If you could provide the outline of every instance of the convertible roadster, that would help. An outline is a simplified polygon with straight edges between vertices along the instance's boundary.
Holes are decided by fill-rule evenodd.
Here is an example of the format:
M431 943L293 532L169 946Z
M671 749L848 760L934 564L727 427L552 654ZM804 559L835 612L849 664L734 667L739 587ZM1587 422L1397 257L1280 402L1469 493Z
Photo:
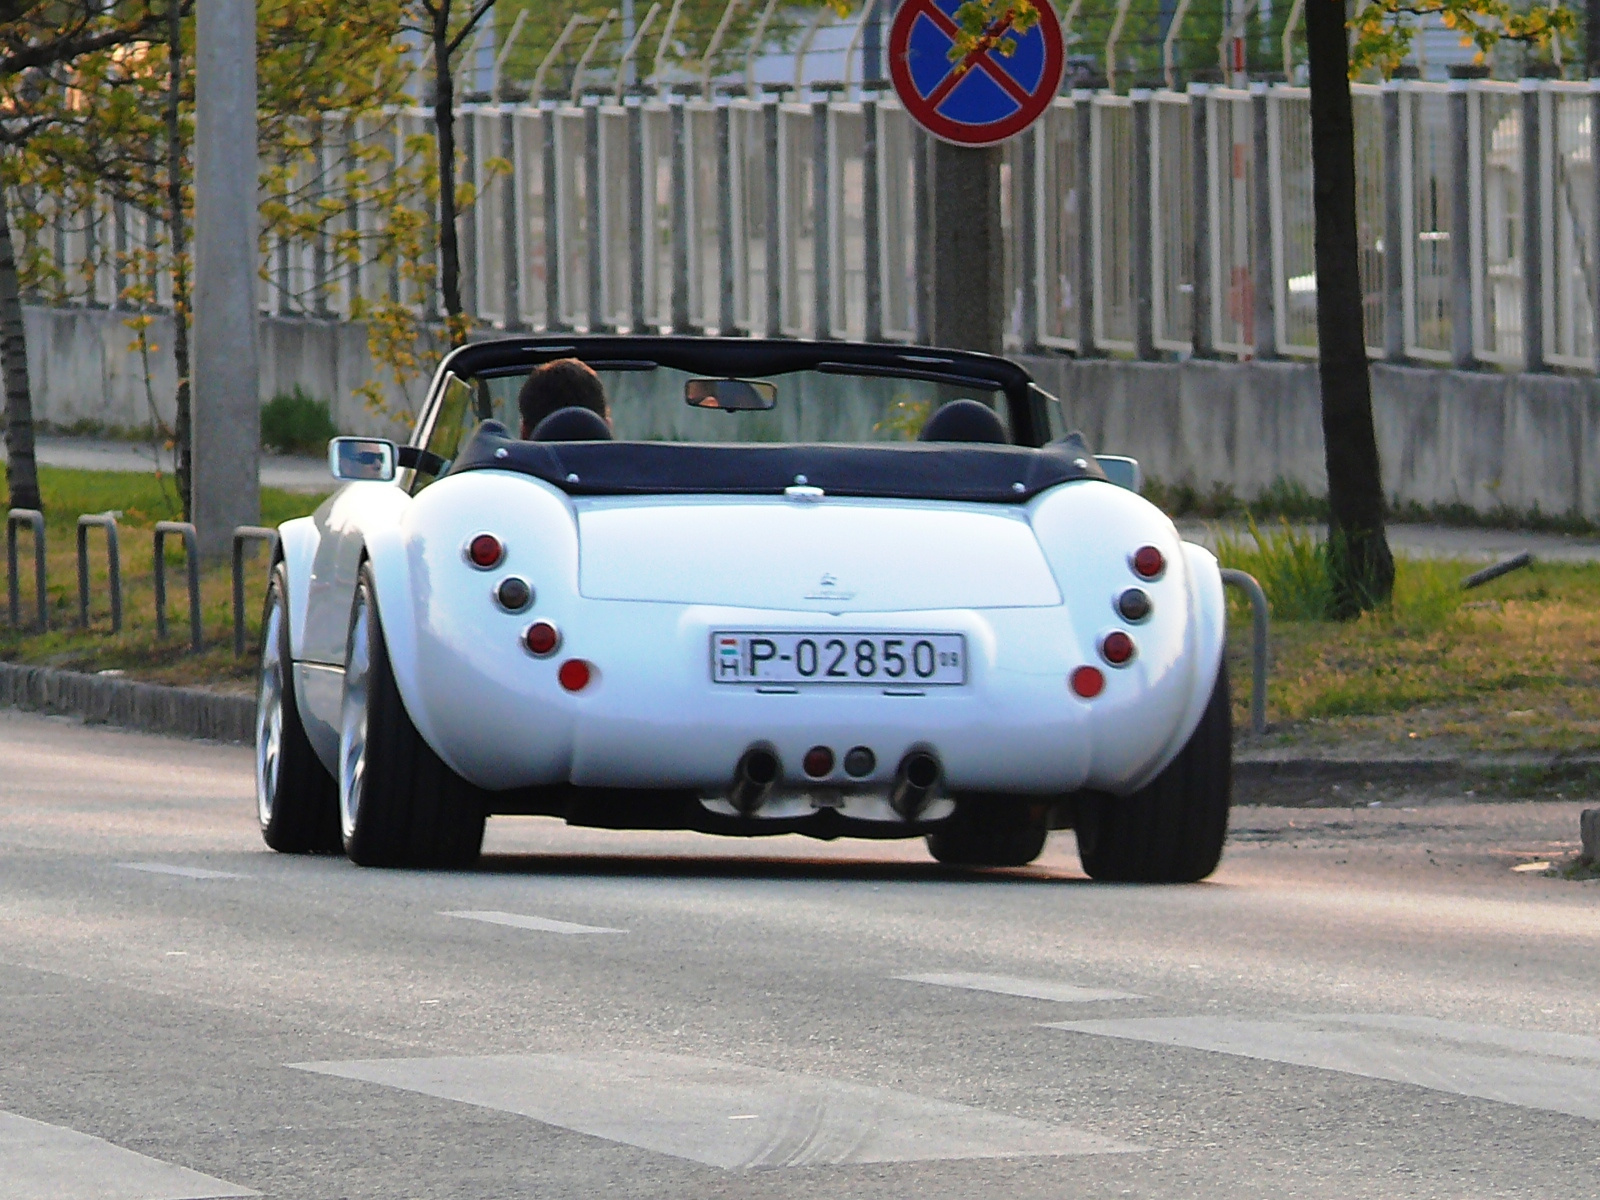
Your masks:
M489 814L550 815L581 826L745 834L922 838L941 863L1014 867L1038 856L1051 829L1075 829L1084 869L1097 880L1190 881L1209 875L1221 855L1230 804L1230 708L1223 652L1225 606L1217 562L1139 494L1134 461L1094 455L1020 366L998 357L917 347L680 337L536 336L469 344L443 360L409 443L339 437L329 447L338 489L311 517L285 522L265 604L256 743L258 816L266 842L280 852L341 852L368 866L461 866L477 859ZM604 384L609 420L575 404L524 430L517 398L531 371L561 358L581 360Z

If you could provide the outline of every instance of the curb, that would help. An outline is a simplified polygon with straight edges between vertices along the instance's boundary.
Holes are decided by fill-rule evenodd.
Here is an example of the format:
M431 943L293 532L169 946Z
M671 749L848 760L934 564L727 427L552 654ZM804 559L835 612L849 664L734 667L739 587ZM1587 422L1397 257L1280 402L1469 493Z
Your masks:
M101 723L154 733L246 744L254 743L255 699L221 695L196 689L172 687L59 669L0 662L0 707L79 717L90 723Z
M1357 801L1357 789L1382 787L1390 791L1441 792L1471 786L1493 791L1495 786L1520 781L1526 786L1556 787L1566 783L1590 784L1600 772L1600 757L1544 754L1468 755L1457 757L1405 757L1361 759L1305 756L1292 757L1236 751L1233 767L1235 804L1281 806L1319 806L1334 800L1343 805Z

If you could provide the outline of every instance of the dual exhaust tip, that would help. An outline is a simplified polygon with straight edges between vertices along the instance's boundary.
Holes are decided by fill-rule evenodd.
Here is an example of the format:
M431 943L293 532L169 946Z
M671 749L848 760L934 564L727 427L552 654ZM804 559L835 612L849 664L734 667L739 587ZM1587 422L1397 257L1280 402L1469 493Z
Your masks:
M889 802L893 810L906 821L913 821L925 810L941 774L940 764L934 754L916 748L905 755L898 766L889 795ZM782 770L776 753L768 747L756 746L746 751L739 761L729 799L737 811L745 817L753 816L770 798Z

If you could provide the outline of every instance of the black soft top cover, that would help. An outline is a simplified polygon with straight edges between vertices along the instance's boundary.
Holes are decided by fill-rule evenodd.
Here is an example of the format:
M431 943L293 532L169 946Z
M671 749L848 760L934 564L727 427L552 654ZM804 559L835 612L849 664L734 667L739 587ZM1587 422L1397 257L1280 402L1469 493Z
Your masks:
M462 448L449 473L486 469L507 470L532 475L574 495L777 495L794 485L818 487L830 495L880 498L1019 503L1065 481L1106 478L1081 438L1074 434L1040 448L958 443L915 443L872 445L797 444L785 445L610 441L538 442L516 440L500 423L485 420Z

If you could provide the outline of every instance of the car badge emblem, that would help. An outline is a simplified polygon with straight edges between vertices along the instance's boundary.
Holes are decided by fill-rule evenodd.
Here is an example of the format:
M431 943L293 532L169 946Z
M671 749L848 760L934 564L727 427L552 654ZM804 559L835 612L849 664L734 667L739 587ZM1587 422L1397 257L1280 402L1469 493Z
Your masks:
M837 578L833 574L825 572L821 577L818 584L818 590L806 594L804 598L810 600L842 601L852 599L856 594L852 591L839 590Z

